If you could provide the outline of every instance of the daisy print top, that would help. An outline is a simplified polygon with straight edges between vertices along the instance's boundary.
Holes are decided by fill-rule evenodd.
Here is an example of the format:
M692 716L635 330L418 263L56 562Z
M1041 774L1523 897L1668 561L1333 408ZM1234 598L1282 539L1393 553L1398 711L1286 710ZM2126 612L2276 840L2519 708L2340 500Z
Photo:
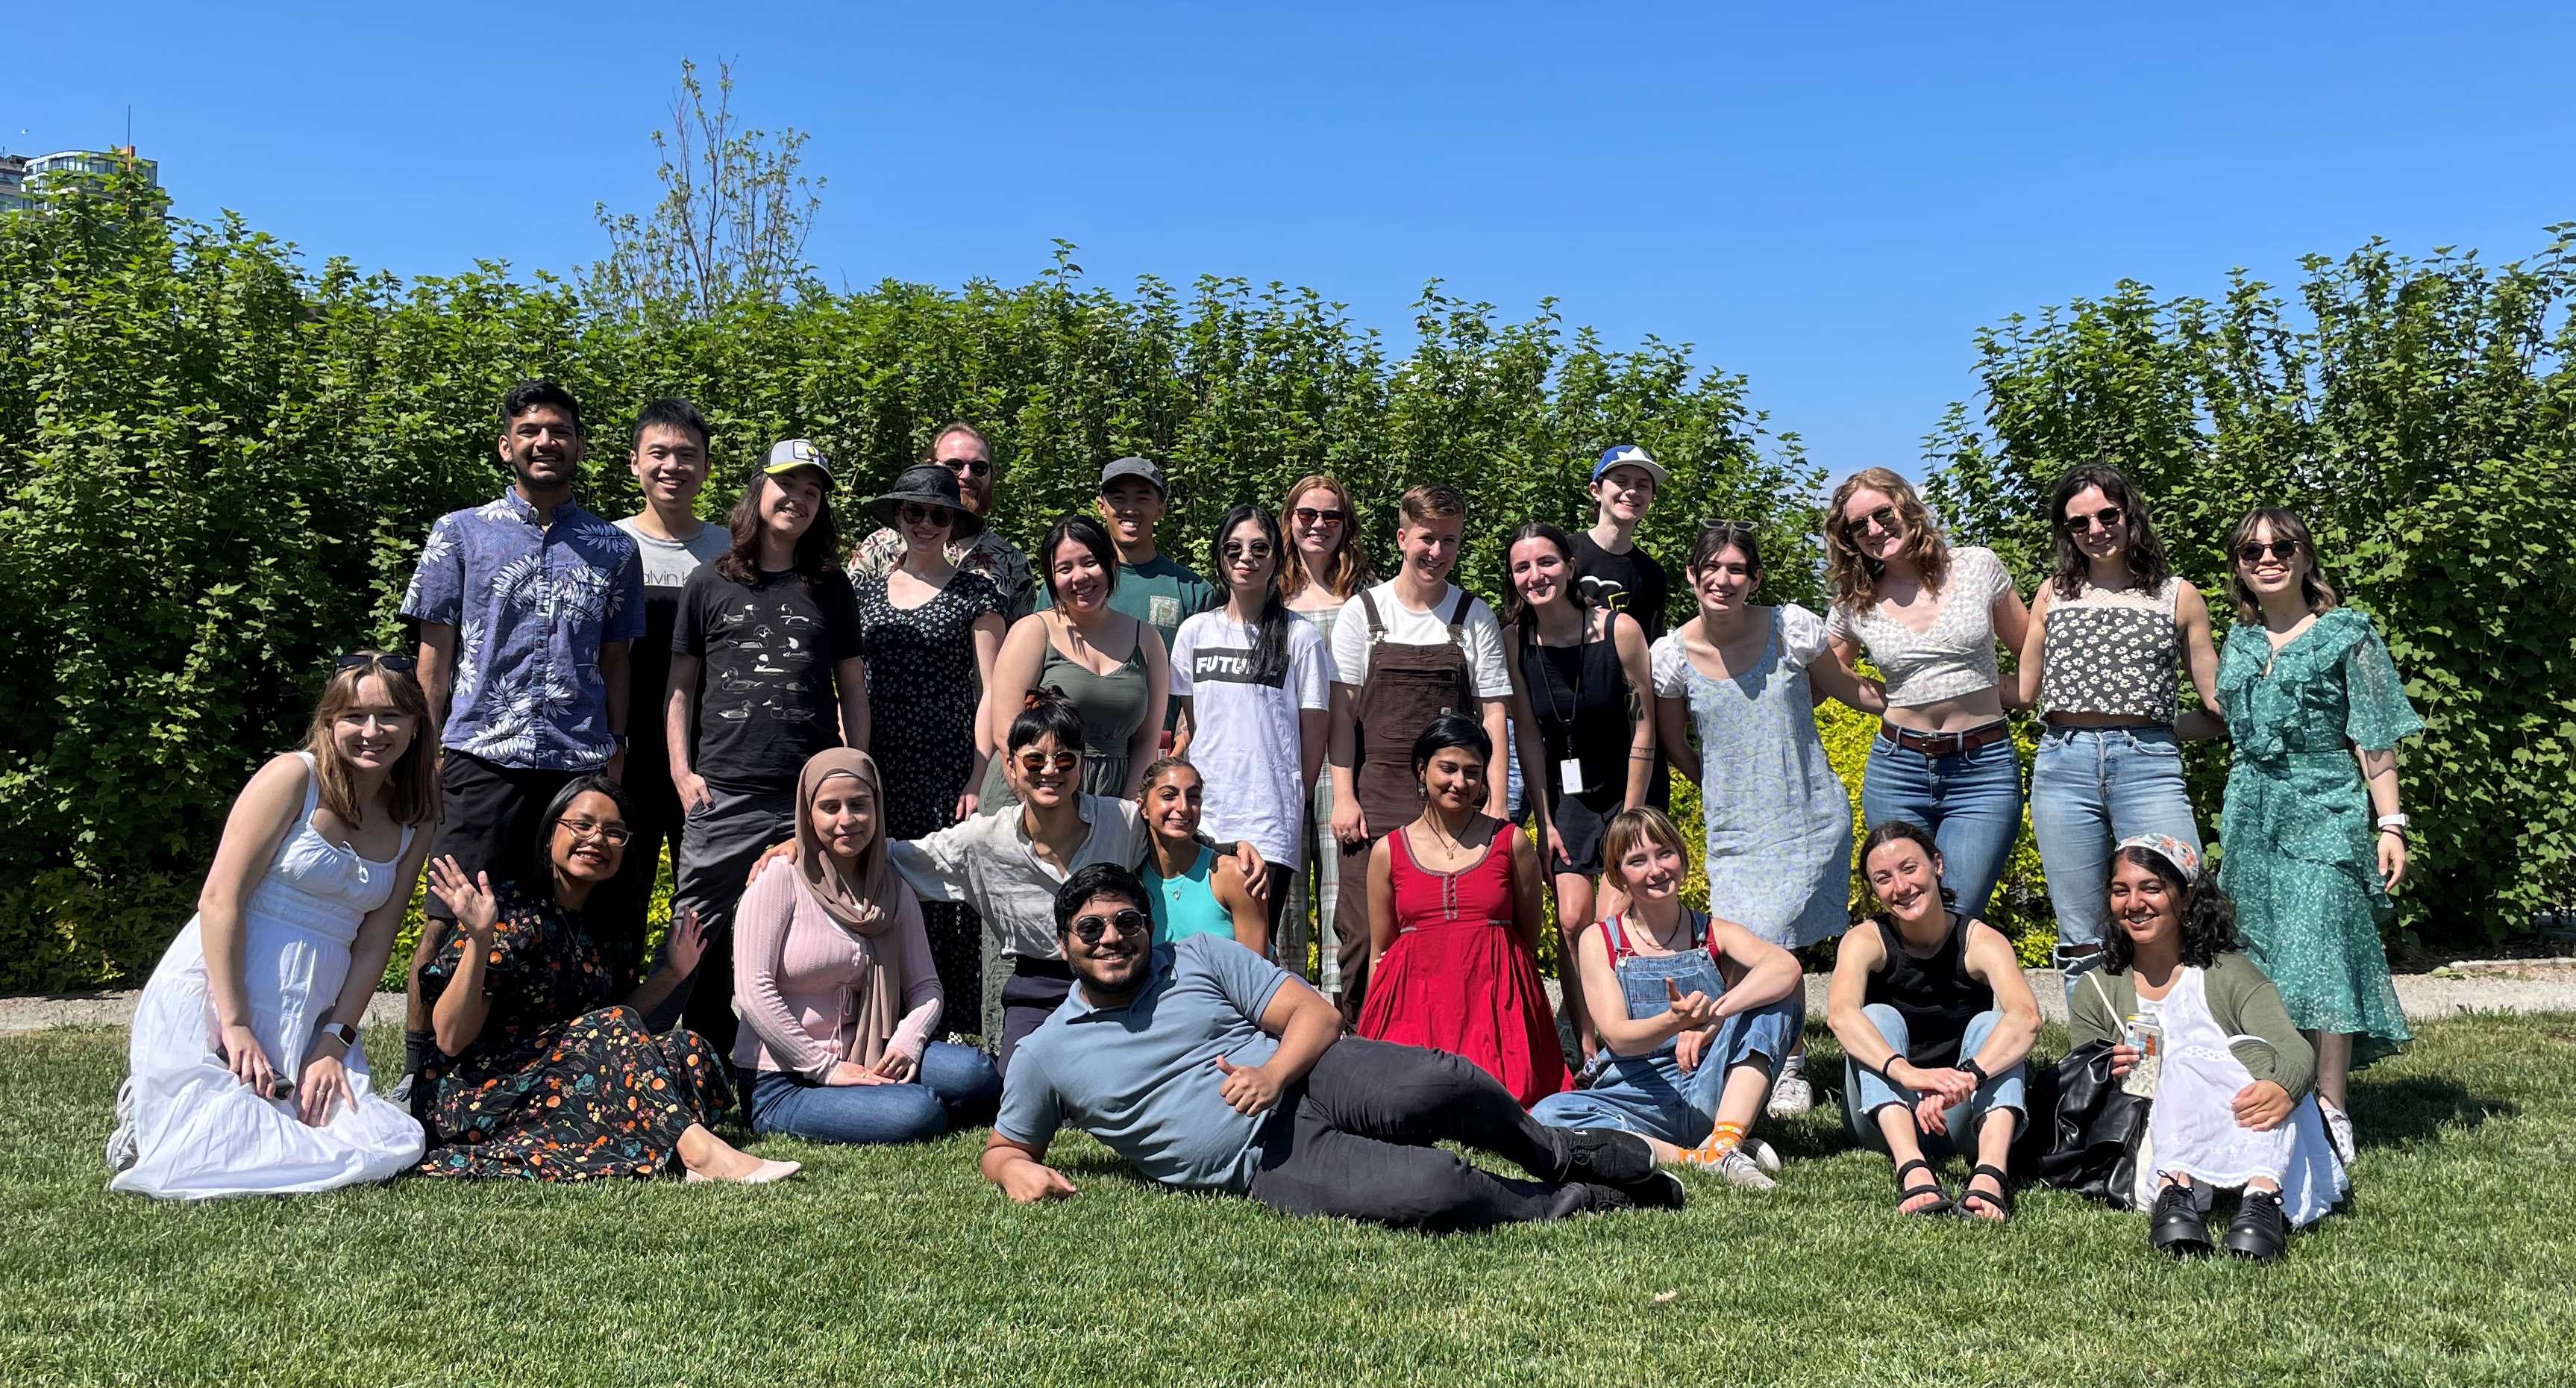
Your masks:
M2085 583L2074 599L2052 598L2045 622L2040 712L2093 713L2133 718L2143 724L2170 725L2178 713L2179 629L2174 615L2181 579L2170 576L2153 590L2104 590Z

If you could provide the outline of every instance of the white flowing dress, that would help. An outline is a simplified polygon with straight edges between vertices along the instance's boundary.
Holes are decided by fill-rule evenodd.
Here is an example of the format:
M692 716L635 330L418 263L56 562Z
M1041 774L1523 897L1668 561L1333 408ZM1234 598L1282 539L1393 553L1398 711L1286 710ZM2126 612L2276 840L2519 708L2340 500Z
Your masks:
M2188 967L2162 1000L2139 999L2140 1011L2157 1017L2164 1027L2164 1047L2145 1147L2138 1165L2141 1191L2149 1190L2165 1173L2187 1174L2195 1183L2196 1204L2206 1210L2214 1190L2239 1188L2258 1177L2279 1183L2284 1215L2291 1228L2303 1227L2326 1215L2348 1190L2348 1178L2327 1136L2315 1096L2304 1096L2283 1123L2266 1133L2247 1129L2234 1122L2231 1101L2255 1078L2231 1049L2231 1043L2260 1038L2227 1035L2209 1011L2201 968Z
M111 1190L178 1199L313 1192L389 1178L421 1159L424 1130L407 1112L373 1093L364 1049L352 1048L345 1061L355 1108L337 1105L323 1127L308 1126L296 1116L294 1100L260 1097L217 1057L219 1030L208 982L201 918L192 918L164 955L140 998L130 1037L128 1089L137 1157L110 1181ZM307 787L302 815L244 906L244 968L252 1028L279 1074L297 1079L318 1016L334 1004L350 966L350 950L364 915L386 901L414 831L408 827L394 862L376 862L332 843L310 826L319 793L309 753Z

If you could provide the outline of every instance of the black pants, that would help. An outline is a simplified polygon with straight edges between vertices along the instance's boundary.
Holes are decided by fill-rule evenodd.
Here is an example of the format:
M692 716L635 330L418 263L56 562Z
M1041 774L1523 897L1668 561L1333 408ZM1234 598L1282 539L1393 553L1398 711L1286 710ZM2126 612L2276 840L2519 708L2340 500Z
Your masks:
M1048 960L1013 955L1013 975L1004 982L1001 992L1003 1025L997 1057L997 1068L1006 1075L1017 1046L1052 1015L1069 994L1073 977L1070 967L1060 960Z
M1248 1192L1256 1200L1289 1214L1341 1216L1434 1231L1479 1229L1503 1223L1558 1219L1588 1208L1590 1196L1581 1185L1499 1177L1431 1144L1448 1141L1500 1155L1540 1178L1563 1174L1570 1156L1566 1132L1534 1121L1499 1082L1464 1058L1445 1052L1345 1036L1327 1050L1263 1129L1261 1162Z

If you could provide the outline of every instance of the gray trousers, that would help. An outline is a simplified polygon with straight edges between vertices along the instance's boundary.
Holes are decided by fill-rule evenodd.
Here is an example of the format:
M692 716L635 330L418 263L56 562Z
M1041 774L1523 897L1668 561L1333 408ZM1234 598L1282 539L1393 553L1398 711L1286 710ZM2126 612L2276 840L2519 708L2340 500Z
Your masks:
M752 866L769 847L793 836L794 792L738 792L709 787L713 805L688 810L675 873L673 923L693 910L706 928L706 952L695 972L658 1011L672 1015L715 1047L719 1056L730 1056L738 1025L733 1009L732 918ZM649 1024L667 1025L666 1016L656 1016Z

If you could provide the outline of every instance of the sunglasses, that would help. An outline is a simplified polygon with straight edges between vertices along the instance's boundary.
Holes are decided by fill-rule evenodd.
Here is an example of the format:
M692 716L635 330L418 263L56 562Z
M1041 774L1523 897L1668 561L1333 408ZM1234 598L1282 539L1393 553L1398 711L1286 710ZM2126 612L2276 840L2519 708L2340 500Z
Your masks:
M987 476L992 470L992 465L986 459L939 459L938 465L954 473L977 477Z
M1896 532L1899 522L1898 511L1892 506L1883 506L1868 513L1858 520L1847 520L1842 527L1847 537L1856 537L1872 528L1891 534Z
M409 673L416 670L418 661L412 657L352 653L334 657L333 666L335 671L366 667L372 663L388 671L398 673Z
M2088 514L2078 513L2065 516L2062 523L2067 532L2075 534L2086 533L2095 523L2106 531L2120 525L2124 519L2124 511L2115 505Z
M953 522L953 516L947 507L904 502L894 507L894 514L898 522L906 525L935 523L940 524L949 524Z
M1224 559L1233 560L1247 557L1256 561L1269 559L1273 554L1273 547L1266 541L1256 541L1247 546L1241 542L1229 541L1220 546L1220 554Z
M1058 772L1068 772L1079 766L1084 759L1082 752L1061 751L1051 756L1041 752L1031 752L1020 754L1017 759L1025 774L1035 775L1047 770L1051 764Z
M1294 508L1292 513L1296 520L1309 525L1326 524L1339 525L1344 521L1344 513L1338 508L1318 508L1301 506Z
M2299 547L2297 541L2277 540L2268 544L2257 542L2249 542L2237 548L2236 557L2241 564L2258 564L2266 555L2285 564L2298 555Z
M1150 930L1151 920L1147 913L1131 907L1107 916L1087 915L1078 917L1071 923L1070 930L1085 946L1096 946L1113 925L1121 936L1135 936Z
M597 838L613 846L625 846L633 836L631 830L622 823L603 823L595 820L567 818L557 821L557 827L571 832L577 840Z

